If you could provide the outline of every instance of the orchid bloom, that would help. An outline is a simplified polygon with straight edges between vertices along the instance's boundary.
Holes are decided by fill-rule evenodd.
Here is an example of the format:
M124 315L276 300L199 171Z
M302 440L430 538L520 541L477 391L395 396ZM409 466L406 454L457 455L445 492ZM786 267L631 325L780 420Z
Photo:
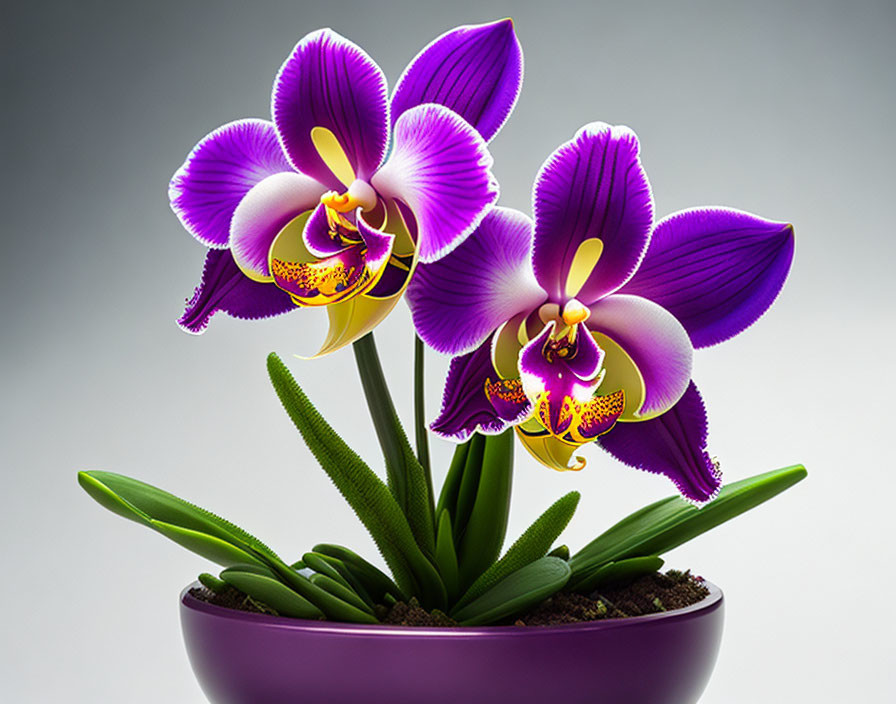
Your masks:
M576 448L594 440L625 464L669 476L686 498L700 504L713 498L721 484L720 472L706 450L707 419L700 395L691 380L693 350L729 339L756 321L773 302L784 283L793 255L793 227L727 208L698 208L675 213L654 225L653 195L640 161L637 137L630 129L595 123L586 126L547 159L534 182L534 224L524 213L495 207L471 236L440 261L419 267L407 295L419 335L434 349L455 356L450 365L441 413L431 427L440 435L462 441L473 432L496 433L513 424L526 448L541 462L556 469L582 469L585 459L571 456Z
M169 193L172 208L190 233L209 248L201 281L178 323L188 332L201 333L218 310L239 318L261 318L288 312L298 307L327 306L331 328L319 354L329 353L363 336L390 312L408 284L418 261L431 262L450 251L473 231L498 196L486 143L498 132L516 102L522 82L522 54L510 20L450 30L423 49L403 73L389 101L385 75L363 50L329 29L312 32L299 42L274 79L271 122L249 118L224 125L200 141L171 181Z

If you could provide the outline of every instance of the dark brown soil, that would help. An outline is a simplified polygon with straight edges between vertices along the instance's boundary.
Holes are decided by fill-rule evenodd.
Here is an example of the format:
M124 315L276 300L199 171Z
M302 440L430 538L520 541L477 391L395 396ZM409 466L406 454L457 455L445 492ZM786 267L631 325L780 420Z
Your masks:
M710 594L701 578L692 576L689 572L670 570L665 574L657 573L640 578L629 584L600 589L588 596L569 592L561 592L544 601L537 608L504 625L531 626L549 626L616 618L624 618L672 610L697 603ZM408 603L399 602L390 607L378 607L377 616L383 624L417 627L450 627L458 624L440 610L431 612L424 610L414 598ZM215 594L204 588L193 588L191 595L203 601L228 608L258 613L275 613L263 604L248 597L229 586L222 594Z

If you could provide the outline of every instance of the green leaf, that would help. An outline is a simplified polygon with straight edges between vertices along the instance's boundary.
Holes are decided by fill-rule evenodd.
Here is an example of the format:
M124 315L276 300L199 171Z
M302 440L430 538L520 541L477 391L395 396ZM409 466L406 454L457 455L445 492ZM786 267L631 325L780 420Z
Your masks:
M430 465L428 435L428 429L426 420L425 399L424 393L425 389L424 376L425 346L421 338L415 335L414 361L414 398L415 436L417 448L417 458L426 475L428 486L428 492L430 497L434 496Z
M443 507L451 512L456 547L460 545L465 529L473 508L479 484L486 438L481 433L474 433L469 441L463 469L459 484L456 502L454 506L447 505Z
M567 545L563 544L555 548L548 553L548 556L552 556L561 558L568 561L570 557L570 551Z
M88 494L104 507L116 514L152 528L153 520L213 536L247 552L253 554L253 560L259 557L276 562L280 558L262 542L238 526L206 510L148 484L119 474L101 471L83 471L78 474L78 482Z
M440 493L435 515L440 517L444 510L456 511L459 490L470 446L469 442L464 443L457 445Z
M565 586L571 573L568 563L560 558L550 557L543 557L514 572L464 608L452 612L452 616L464 626L483 625L500 621L530 609Z
M358 595L351 589L334 579L324 574L316 573L309 578L312 584L322 589L360 610L373 615L373 609Z
M435 543L432 483L428 472L417 459L397 414L383 372L375 344L373 333L369 333L353 344L357 366L370 413L384 457L389 487L400 507L406 515L418 544L428 556L432 555Z
M319 553L313 553L323 560L338 573L344 582L369 606L373 607L376 602L365 587L363 583L359 580L348 566L340 559Z
M207 589L215 594L220 594L227 587L226 583L213 575L209 573L201 573L198 577L198 581Z
M217 537L194 530L156 520L150 520L149 525L163 535L191 551L205 558L225 567L246 563L264 565L255 555Z
M615 562L608 563L584 574L577 574L570 580L569 589L576 592L588 593L605 586L633 581L639 577L657 572L663 567L664 560L657 556L631 558Z
M444 587L435 568L419 547L404 514L389 489L318 413L280 359L273 352L268 358L268 369L273 384L284 407L298 429L310 450L370 533L403 591L416 596L429 608L443 608L447 598Z
M461 608L474 600L514 572L544 556L572 518L580 499L580 493L573 491L560 498L545 511L517 540L500 560L494 564L479 577L458 602L455 608Z
M353 589L350 583L341 575L337 569L327 562L326 556L320 555L313 552L308 552L303 555L302 562L306 567L318 573L326 575L340 583L348 589Z
M443 510L440 515L437 536L435 555L436 565L445 584L450 603L456 596L458 591L458 563L454 543L450 515L447 510Z
M364 586L374 600L382 602L387 594L391 594L399 600L406 601L410 598L393 582L391 578L369 562L349 549L335 544L319 544L314 546L313 551L340 560Z
M803 466L797 465L758 475L724 486L714 500L700 509L676 495L654 503L630 515L609 529L573 556L569 562L576 576L608 563L632 557L643 557L661 554L678 546L732 518L770 499L803 479L807 473Z
M277 577L296 592L307 599L320 609L328 619L333 620L360 623L378 623L377 619L369 613L345 601L337 596L315 584L310 579L286 566L285 564L277 568ZM318 578L324 575L313 575Z
M312 603L279 581L268 576L253 573L237 568L223 570L220 576L223 581L242 592L274 609L279 615L308 619L324 619L324 613Z
M474 503L458 551L459 576L461 588L466 588L493 564L500 554L505 538L509 514L513 469L514 430L509 429L498 435L490 435L485 438L481 473Z

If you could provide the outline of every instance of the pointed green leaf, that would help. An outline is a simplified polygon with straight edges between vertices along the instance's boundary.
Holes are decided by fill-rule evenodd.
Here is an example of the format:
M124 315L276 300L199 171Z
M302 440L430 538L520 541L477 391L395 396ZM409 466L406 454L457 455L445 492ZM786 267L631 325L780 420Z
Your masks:
M450 513L456 510L461 481L463 477L467 457L470 447L470 441L457 445L452 460L441 490L436 510L436 516L441 516L442 512L447 509Z
M505 538L509 514L513 469L514 430L509 429L498 435L490 435L485 438L482 465L476 496L458 551L459 576L461 588L465 589L493 564L500 554Z
M151 519L150 526L176 543L201 556L225 567L242 563L251 563L264 564L252 554L220 538L193 530Z
M316 573L309 578L312 584L324 590L360 610L373 615L373 609L360 598L355 592L338 581L324 574Z
M632 557L643 557L662 554L738 515L766 501L802 480L807 474L803 466L797 465L758 475L724 486L715 500L699 509L678 496L658 501L630 515L609 529L573 556L570 561L575 575L589 571L604 564Z
M575 574L568 585L570 590L586 594L605 586L632 581L642 576L652 574L659 571L664 564L664 560L657 556L649 556L645 557L637 557L608 563L584 574Z
M468 450L466 454L464 466L459 485L456 503L454 507L447 505L445 507L451 512L456 546L459 546L474 505L482 467L486 437L479 433L474 433L468 442Z
M376 601L381 602L387 594L391 594L399 600L407 601L410 595L404 594L391 578L369 562L349 549L335 544L319 544L314 546L313 551L341 560L361 582L370 594Z
M458 590L458 565L454 542L450 515L447 510L443 510L440 515L437 536L435 555L436 565L446 587L450 603L456 597Z
M271 380L285 409L302 435L308 447L370 533L403 591L417 595L427 607L444 607L447 598L444 586L435 568L419 547L404 514L389 489L318 413L283 363L274 353L268 356L268 368Z
M461 608L481 595L514 572L542 557L566 527L574 514L580 499L580 494L574 491L563 496L552 505L523 533L502 558L482 574L467 591L454 608Z
M307 577L284 565L277 568L277 577L293 590L310 601L322 611L329 620L362 623L378 623L377 619L366 611L356 607L315 584ZM319 578L324 575L314 575Z
M279 581L268 576L257 574L239 569L225 569L220 575L222 580L242 592L274 609L279 615L308 619L324 619L324 613L309 601Z
M452 613L452 617L465 626L485 625L503 620L532 608L545 599L563 588L569 578L571 572L567 562L556 557L543 557L511 574L464 608Z
M320 553L313 553L318 557L329 565L340 576L343 583L348 585L368 606L373 607L376 602L362 583L346 565L342 560Z
M83 471L78 474L78 482L90 496L107 509L123 517L152 527L152 522L156 521L213 536L245 551L269 560L279 560L276 554L262 542L238 526L208 511L146 483L115 473L100 471Z

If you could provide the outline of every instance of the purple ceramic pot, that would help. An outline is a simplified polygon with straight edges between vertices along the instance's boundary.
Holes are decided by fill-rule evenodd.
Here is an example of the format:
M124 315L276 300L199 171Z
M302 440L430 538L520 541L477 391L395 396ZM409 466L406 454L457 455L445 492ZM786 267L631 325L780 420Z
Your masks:
M655 615L553 627L489 627L432 629L317 622L247 613L207 604L189 595L189 586L181 595L181 621L189 658L203 691L213 704L472 704L504 702L523 704L690 704L697 702L708 681L718 655L723 624L723 594L709 582L710 595L697 605Z

